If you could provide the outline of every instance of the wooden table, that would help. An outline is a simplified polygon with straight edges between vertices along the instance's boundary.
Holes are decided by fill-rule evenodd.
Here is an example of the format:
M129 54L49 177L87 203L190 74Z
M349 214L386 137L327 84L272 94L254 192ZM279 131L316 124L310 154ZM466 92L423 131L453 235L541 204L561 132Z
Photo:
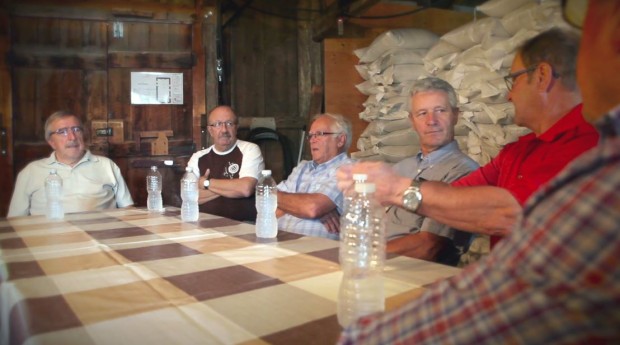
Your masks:
M182 223L177 208L168 208L164 215L151 215L143 209L128 209L66 215L63 221L51 221L37 216L0 219L0 344L250 344L272 343L276 344L335 343L341 330L336 317L337 292L342 275L338 263L338 242L280 231L277 240L267 241L257 239L254 234L254 226L202 213L197 223ZM457 273L459 269L404 257L393 257L388 260L385 275L386 308L390 309L419 294L425 286L436 280Z

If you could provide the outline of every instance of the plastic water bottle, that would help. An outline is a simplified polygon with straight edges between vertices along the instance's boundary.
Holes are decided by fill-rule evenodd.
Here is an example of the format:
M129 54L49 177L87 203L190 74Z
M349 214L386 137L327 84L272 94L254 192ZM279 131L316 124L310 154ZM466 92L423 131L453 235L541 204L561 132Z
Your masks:
M340 261L343 277L340 287L338 301L338 321L344 327L363 316L384 310L383 268L385 263L385 235L382 217L383 209L374 201L373 194L375 190L375 184L359 182L355 186L356 193L351 202L345 215L346 220L343 228L341 224Z
M181 180L181 187L180 185L182 202L181 213L181 218L183 222L193 222L197 221L199 217L198 200L199 193L198 190L198 177L193 173L193 169L190 167L186 167L186 172Z
M260 238L274 238L277 236L278 228L277 219L275 214L277 207L277 191L276 184L271 175L271 170L262 170L260 178L256 186L255 203L257 211L256 228L256 236Z
M353 179L354 183L353 188L346 191L344 195L343 207L343 211L340 220L340 237L341 239L347 236L346 231L348 227L347 215L349 212L349 208L353 199L356 197L357 193L354 188L357 184L366 182L367 178L367 174L353 174ZM339 256L340 262L344 261L343 260L343 246L340 247Z
M157 166L151 166L150 170L146 177L146 186L148 194L147 204L147 208L149 212L154 213L160 213L163 211L162 190L162 178L161 174L158 170Z
M50 174L46 177L45 184L45 190L47 203L46 208L46 217L49 219L60 219L64 218L64 210L62 202L63 186L63 182L62 178L58 175L56 169L51 169Z
M345 194L344 196L343 211L343 217L348 211L348 207L355 196L356 194L354 187L352 190L348 190ZM366 182L367 178L367 174L353 174L352 177L354 182L354 186L359 183L362 183Z

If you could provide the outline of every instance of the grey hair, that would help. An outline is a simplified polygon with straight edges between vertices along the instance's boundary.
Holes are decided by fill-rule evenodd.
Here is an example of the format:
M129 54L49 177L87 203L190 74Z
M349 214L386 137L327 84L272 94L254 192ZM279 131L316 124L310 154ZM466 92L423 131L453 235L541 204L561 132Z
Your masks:
M312 117L311 123L312 123L322 116L326 116L333 120L335 127L334 131L345 134L346 138L345 144L343 148L343 152L346 152L349 148L351 144L352 140L352 127L351 123L347 118L342 115L338 114L326 113L317 114Z
M79 125L83 127L83 124L81 119L72 112L67 110L60 110L51 114L47 119L44 126L45 130L45 139L46 141L50 139L52 132L50 129L52 123L57 120L62 118L73 117L77 119L79 123Z
M427 77L427 78L416 80L411 87L410 93L410 97L414 96L418 93L434 91L441 91L447 94L449 103L453 111L458 111L458 103L456 91L454 89L448 82L442 79L434 77ZM408 102L408 109L411 113L411 102Z
M572 91L577 90L576 73L576 62L580 41L579 35L574 32L553 28L538 35L526 41L517 49L517 53L521 58L525 67L528 68L539 64L545 62L551 65L553 69L554 77L561 77L560 82L568 89ZM527 76L532 76L530 71Z

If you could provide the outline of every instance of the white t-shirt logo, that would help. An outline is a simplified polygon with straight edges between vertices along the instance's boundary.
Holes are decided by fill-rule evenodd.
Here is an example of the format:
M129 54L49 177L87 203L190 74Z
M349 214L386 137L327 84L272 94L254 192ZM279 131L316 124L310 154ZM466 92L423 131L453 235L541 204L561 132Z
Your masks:
M228 169L227 169L229 173L231 176L235 174L239 171L239 165L236 163L229 163Z

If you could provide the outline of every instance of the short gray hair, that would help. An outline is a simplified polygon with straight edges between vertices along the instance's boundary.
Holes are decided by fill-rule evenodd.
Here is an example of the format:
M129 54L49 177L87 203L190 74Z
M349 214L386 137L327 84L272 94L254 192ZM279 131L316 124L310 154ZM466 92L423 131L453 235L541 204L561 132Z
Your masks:
M79 123L79 125L83 127L83 124L80 118L72 112L67 110L60 110L51 114L47 119L44 126L45 132L45 138L46 142L51 136L52 132L50 128L52 123L57 120L62 118L73 117L77 119Z
M352 140L352 127L351 123L347 118L342 115L338 114L326 113L317 114L312 117L311 123L312 123L319 118L323 116L328 117L333 120L336 128L335 131L340 133L344 133L346 137L346 141L345 143L343 152L346 152L349 148L351 144Z
M451 107L454 111L458 111L458 100L456 92L452 86L446 81L442 79L434 77L427 77L427 78L416 80L413 84L410 91L410 96L411 98L418 93L436 91L441 91L447 94L449 103ZM408 102L407 110L411 111L411 102Z
M552 66L555 77L560 77L560 82L568 89L572 91L577 90L576 73L576 63L580 41L580 37L576 33L556 28L553 28L538 35L526 41L518 48L517 53L521 58L525 67L529 68L545 62ZM531 72L529 72L527 77L531 76Z

